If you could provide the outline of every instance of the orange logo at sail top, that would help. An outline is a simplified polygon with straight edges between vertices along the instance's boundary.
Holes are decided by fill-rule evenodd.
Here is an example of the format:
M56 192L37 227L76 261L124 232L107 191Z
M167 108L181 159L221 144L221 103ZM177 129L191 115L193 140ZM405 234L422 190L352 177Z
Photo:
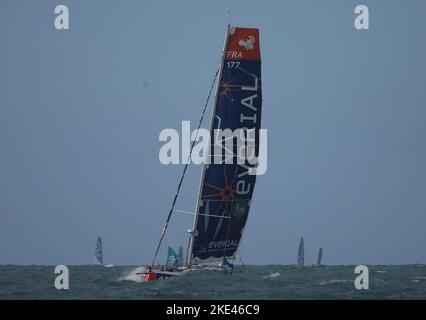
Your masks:
M227 59L246 60L260 60L259 35L259 30L254 28L241 28L235 27L230 30L229 35L227 51L226 56Z

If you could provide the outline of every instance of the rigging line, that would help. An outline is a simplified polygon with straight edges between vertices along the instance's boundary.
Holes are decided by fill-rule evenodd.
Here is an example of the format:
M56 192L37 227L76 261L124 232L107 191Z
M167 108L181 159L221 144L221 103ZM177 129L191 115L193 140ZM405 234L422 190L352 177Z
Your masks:
M185 165L180 181L178 185L176 193L173 200L172 205L167 218L166 223L161 233L159 242L150 268L154 266L157 255L162 242L166 231L177 200L178 195L187 169L194 146L198 136L199 130L201 126L212 92L220 69L220 64L217 70L213 79L207 99L198 125L197 132L196 136L192 143L189 155L188 156L188 160Z
M237 69L238 69L251 76L254 78L258 77L254 74L249 72L242 68L238 66Z
M174 209L175 212L183 213L188 214L194 215L195 213L191 211L184 210Z

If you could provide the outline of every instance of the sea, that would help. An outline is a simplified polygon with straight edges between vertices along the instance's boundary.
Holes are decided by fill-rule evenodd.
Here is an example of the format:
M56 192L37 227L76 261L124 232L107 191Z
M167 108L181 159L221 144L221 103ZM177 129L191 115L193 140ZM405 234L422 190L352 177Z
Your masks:
M148 283L143 282L137 273L142 271L142 267L126 266L105 267L92 265L82 266L68 266L69 290L58 290L55 286L55 266L27 266L1 265L0 270L0 299L78 299L179 299L224 299L228 300L249 299L257 300L266 299L323 299L327 300L368 299L426 299L426 265L380 265L368 266L368 289L357 289L355 285L356 274L354 265L338 266L314 266L276 265L254 266L236 266L233 273L206 270L198 272L185 273L184 275Z

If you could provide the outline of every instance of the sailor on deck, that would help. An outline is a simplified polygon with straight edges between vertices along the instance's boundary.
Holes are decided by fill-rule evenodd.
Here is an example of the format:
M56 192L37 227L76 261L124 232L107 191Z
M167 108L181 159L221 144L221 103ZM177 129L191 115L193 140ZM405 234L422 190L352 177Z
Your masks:
M144 273L144 280L148 282L151 281L156 280L156 273L154 272L152 272L152 266L149 266L147 272Z

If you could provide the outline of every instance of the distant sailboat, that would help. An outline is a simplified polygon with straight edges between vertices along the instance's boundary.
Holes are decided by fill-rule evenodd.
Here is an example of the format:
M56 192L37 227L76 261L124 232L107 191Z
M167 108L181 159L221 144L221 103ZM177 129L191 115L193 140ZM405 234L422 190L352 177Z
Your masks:
M304 266L305 261L304 248L304 242L303 237L302 237L299 244L297 260L297 264L299 265Z
M103 265L103 254L102 241L101 237L98 237L97 239L95 251L95 260L96 264L101 265Z
M323 249L322 247L320 248L319 249L318 257L317 261L317 265L321 265L322 257L323 253Z
M183 266L184 263L183 248L184 247L180 246L178 252L178 262L179 266Z
M102 238L99 236L97 239L95 251L95 263L102 266L107 267L113 267L113 265L112 264L106 265L104 265L103 257L103 253Z

